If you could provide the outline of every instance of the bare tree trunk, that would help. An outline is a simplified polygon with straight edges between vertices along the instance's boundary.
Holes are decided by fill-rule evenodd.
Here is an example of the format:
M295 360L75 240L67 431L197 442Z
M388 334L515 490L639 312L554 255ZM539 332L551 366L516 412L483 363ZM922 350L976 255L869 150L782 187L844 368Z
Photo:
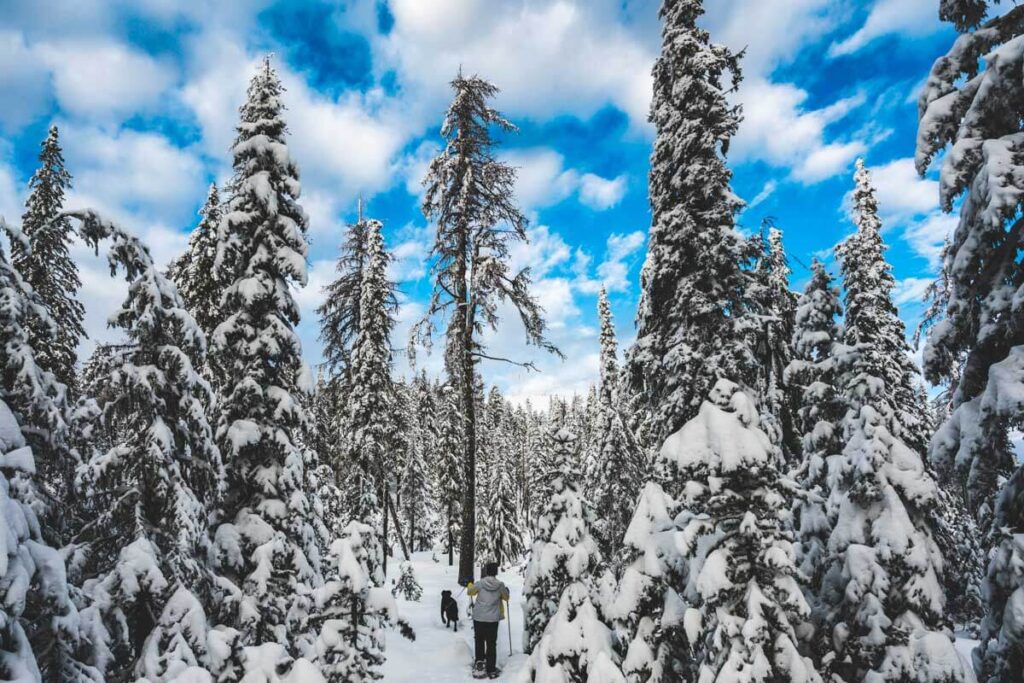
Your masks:
M390 492L386 492L386 498L387 510L393 518L396 530L404 556L407 561L411 560L409 549L402 534L397 514L390 496Z
M474 366L470 350L465 348L462 372L463 385L462 390L465 415L465 441L466 445L465 464L465 488L463 498L462 521L462 534L460 548L459 583L464 584L473 580L475 563L475 529L476 525L475 492L476 428L475 401L473 388Z

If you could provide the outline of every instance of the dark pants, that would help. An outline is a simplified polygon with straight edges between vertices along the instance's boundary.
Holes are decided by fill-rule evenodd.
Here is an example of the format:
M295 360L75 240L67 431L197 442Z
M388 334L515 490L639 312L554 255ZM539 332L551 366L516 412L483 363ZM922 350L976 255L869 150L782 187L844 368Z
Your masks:
M474 620L475 662L486 662L486 672L491 673L496 672L496 648L499 622L483 622Z

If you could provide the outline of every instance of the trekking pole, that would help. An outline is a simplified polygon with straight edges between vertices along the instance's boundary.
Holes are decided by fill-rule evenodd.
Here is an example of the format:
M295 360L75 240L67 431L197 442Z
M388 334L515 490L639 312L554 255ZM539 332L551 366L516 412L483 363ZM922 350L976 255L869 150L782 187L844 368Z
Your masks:
M508 617L507 622L509 639L510 649L510 658L514 653L512 641L511 620L510 601L507 602L508 606L507 615Z

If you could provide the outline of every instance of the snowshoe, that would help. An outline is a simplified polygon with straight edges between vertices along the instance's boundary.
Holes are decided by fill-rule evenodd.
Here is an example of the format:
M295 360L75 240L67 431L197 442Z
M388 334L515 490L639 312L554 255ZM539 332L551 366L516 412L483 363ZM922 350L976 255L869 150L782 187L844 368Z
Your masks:
M485 666L484 662L475 662L472 672L473 679L482 679L487 677L487 673L485 669Z
M490 679L495 679L499 678L501 674L501 670L495 670L495 671L488 673L487 676Z

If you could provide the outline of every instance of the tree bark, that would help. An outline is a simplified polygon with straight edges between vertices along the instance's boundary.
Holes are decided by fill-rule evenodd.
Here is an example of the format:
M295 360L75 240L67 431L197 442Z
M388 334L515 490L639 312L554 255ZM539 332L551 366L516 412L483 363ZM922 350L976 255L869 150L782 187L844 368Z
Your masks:
M398 538L406 561L410 561L411 559L410 553L404 537L401 532L401 529L396 511L390 496L390 491L386 495L387 510L393 518Z

